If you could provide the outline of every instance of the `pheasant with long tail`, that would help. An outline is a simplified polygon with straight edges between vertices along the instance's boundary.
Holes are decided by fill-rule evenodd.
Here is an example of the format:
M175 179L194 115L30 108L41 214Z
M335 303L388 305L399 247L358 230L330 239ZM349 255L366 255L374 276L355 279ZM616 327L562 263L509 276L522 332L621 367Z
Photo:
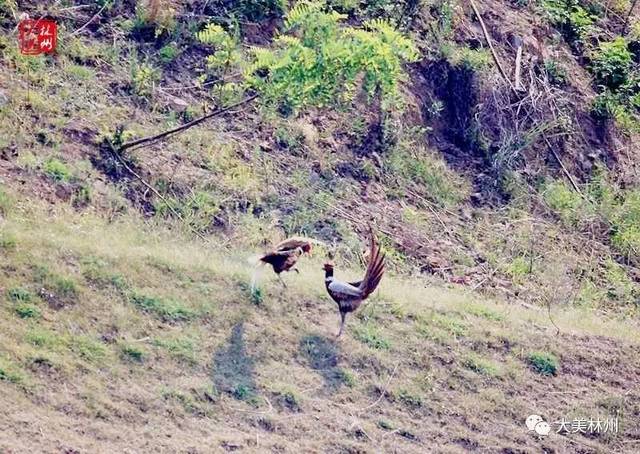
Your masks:
M323 268L325 272L325 284L327 291L331 297L338 305L341 318L340 328L337 337L341 336L343 331L347 314L356 310L360 307L361 303L365 300L374 292L381 280L385 270L385 254L381 250L372 230L370 230L371 242L366 273L362 281L349 283L338 280L334 277L334 267L332 263L326 263Z

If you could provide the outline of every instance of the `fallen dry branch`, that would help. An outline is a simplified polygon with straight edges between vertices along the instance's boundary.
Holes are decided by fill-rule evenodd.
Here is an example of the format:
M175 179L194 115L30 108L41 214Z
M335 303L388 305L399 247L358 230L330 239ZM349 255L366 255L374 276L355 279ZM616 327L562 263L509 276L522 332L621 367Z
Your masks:
M470 3L479 22L481 26L483 33L491 52L494 61L500 73L504 79L510 87L512 91L517 91L510 79L507 75L500 61L496 52L489 34L485 24L479 11L473 0L470 0Z
M171 135L184 131L202 123L211 118L218 116L235 108L250 103L259 97L257 93L238 102L212 112L190 122L155 135L145 137L125 143L118 148L120 152L133 147L146 144L150 144Z

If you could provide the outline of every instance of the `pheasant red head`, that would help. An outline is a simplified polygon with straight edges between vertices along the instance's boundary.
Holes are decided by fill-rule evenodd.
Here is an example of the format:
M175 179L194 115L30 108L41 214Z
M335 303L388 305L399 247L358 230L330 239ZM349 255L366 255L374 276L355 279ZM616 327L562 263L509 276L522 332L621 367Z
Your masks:
M305 244L302 247L303 252L307 254L311 257L312 255L312 245L310 242Z

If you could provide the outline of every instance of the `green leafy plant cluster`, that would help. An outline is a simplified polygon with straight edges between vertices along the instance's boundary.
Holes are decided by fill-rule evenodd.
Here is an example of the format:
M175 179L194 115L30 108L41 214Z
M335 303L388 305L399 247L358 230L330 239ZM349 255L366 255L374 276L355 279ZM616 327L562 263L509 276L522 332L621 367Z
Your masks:
M149 98L153 93L155 86L160 79L160 74L158 70L149 64L143 63L144 64L134 66L131 73L132 79L131 85L134 93L143 98Z
M288 33L276 37L274 49L255 48L253 52L255 60L247 71L247 80L249 85L263 94L266 101L275 104L287 103L290 109L311 105L324 106L353 100L361 87L371 97L379 91L383 99L390 100L396 96L399 83L404 75L402 63L418 60L418 53L412 41L396 30L389 22L382 20L372 20L365 23L363 28L355 28L341 25L346 15L326 10L323 2L311 2L301 1L289 12L285 20L285 29Z
M582 5L579 0L543 0L542 5L554 25L559 28L569 42L577 44L586 40L588 35L592 32L593 27L598 17Z
M628 37L616 35L611 39L611 33L603 29L598 22L604 11L597 3L583 0L543 0L542 5L552 22L563 34L569 43L590 62L589 66L598 94L593 103L592 112L597 119L613 119L626 131L640 131L640 69L635 61L631 46L640 36L640 28L633 27ZM556 66L544 64L551 82L562 86L566 81L566 77L557 78Z
M611 89L615 89L628 82L633 64L633 56L628 47L626 39L622 37L618 37L612 41L601 43L597 49L592 54L592 71L597 83Z
M266 105L278 107L283 113L307 106L320 106L336 105L352 101L362 89L371 97L378 95L386 102L398 101L398 83L404 78L403 63L417 61L419 54L412 41L403 35L390 23L384 20L369 20L360 29L343 24L346 16L330 9L321 1L300 1L286 15L284 23L284 33L276 37L271 48L254 47L246 56L240 51L237 38L218 25L210 24L197 35L200 41L215 48L214 53L207 57L207 67L221 78L231 67L244 68L242 87L258 93Z
M543 196L548 205L554 210L565 223L574 226L579 226L587 228L594 225L603 224L609 227L610 240L613 247L631 263L640 263L640 189L622 189L609 179L609 175L603 170L598 170L586 188L584 197L579 194L565 183L555 181L547 183L543 190Z

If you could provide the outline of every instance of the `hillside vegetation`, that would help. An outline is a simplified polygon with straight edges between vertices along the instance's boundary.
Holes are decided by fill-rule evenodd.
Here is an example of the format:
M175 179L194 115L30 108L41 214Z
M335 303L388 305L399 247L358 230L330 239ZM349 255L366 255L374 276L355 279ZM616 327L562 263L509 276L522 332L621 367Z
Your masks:
M453 0L217 1L20 2L0 0L0 396L0 452L599 452L636 452L640 447L640 185L638 140L640 120L640 18L634 2ZM368 223L374 224L389 260L381 288L349 322L343 339L334 340L340 318L324 287L322 263L331 257L341 277L361 278ZM266 271L256 292L251 290L252 256L287 236L301 234L324 241L313 258L300 260L300 274L285 274L286 289ZM59 29L58 50L52 55L23 56L16 47L19 14L56 19ZM523 424L529 414L540 414L547 420L618 416L619 433L534 435ZM157 140L135 141L188 125Z

